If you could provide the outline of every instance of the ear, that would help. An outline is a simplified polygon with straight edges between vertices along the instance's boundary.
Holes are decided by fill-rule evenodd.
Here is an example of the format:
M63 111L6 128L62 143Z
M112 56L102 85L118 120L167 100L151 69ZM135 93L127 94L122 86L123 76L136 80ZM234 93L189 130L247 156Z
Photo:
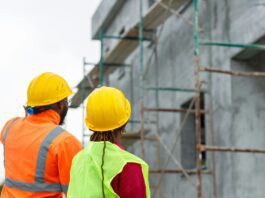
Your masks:
M57 107L60 111L61 110L64 108L64 102L62 101L58 102L57 103Z

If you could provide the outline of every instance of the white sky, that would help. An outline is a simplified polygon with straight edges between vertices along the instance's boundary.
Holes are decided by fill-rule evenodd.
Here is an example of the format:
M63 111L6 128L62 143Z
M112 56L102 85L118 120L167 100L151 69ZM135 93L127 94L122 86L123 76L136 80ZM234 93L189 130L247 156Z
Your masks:
M1 92L0 109L0 128L2 128L6 121L15 116L23 116L23 106L26 101L26 93L28 84L32 78L43 72L49 71L57 73L64 77L69 83L71 87L75 87L82 77L82 58L86 57L88 62L97 62L99 59L99 43L91 40L90 32L91 28L91 18L101 0L6 0L0 0L0 88ZM67 129L81 140L82 124L81 109L69 111L67 117ZM1 143L0 150L0 183L4 179L3 156L3 148Z

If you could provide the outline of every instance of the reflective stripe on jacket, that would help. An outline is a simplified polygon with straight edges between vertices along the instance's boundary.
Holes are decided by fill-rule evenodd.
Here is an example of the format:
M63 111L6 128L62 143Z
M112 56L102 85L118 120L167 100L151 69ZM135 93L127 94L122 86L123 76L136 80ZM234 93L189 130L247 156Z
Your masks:
M1 135L1 140L4 146L5 184L2 192L1 197L62 197L62 192L67 192L69 180L69 175L72 159L77 152L81 150L82 147L79 141L59 126L60 116L55 111L50 110L36 115L31 115L24 118L15 118L8 122L3 129Z
M102 175L101 171L102 157L103 152L104 142L93 142L91 141L85 149L75 156L72 166L71 171L71 175L69 187L68 192L68 198L88 198L103 197L102 188ZM121 172L126 164L131 163L136 163L141 165L145 183L146 195L147 198L150 198L150 193L148 177L148 165L144 161L132 154L119 148L118 146L109 142L106 142L103 171L104 169L104 187L105 197L107 198L120 197L114 191L111 185L112 180Z

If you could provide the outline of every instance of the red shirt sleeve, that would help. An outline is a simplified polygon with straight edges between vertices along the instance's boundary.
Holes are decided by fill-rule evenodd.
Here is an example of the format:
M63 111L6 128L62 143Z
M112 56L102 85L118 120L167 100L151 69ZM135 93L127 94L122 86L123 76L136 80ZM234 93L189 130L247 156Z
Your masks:
M146 198L146 189L143 175L141 167L141 165L134 163L129 163L124 166L124 167L121 173L119 174L112 180L111 185L115 192L117 194L122 198L136 198L134 197L141 198Z

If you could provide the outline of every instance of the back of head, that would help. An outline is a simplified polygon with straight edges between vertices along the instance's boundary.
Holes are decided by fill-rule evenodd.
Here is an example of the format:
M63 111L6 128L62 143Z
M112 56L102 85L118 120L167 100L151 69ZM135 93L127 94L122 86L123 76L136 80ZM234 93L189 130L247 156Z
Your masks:
M103 86L94 90L87 98L86 113L86 117L85 119L87 127L91 130L95 132L102 132L113 131L125 125L128 121L130 117L131 111L131 107L129 102L125 96L120 90L116 88Z
M64 78L56 74L50 72L46 72L34 78L30 83L28 87L27 94L27 106L35 107L38 106L44 106L56 103L66 98L72 94L73 92Z

